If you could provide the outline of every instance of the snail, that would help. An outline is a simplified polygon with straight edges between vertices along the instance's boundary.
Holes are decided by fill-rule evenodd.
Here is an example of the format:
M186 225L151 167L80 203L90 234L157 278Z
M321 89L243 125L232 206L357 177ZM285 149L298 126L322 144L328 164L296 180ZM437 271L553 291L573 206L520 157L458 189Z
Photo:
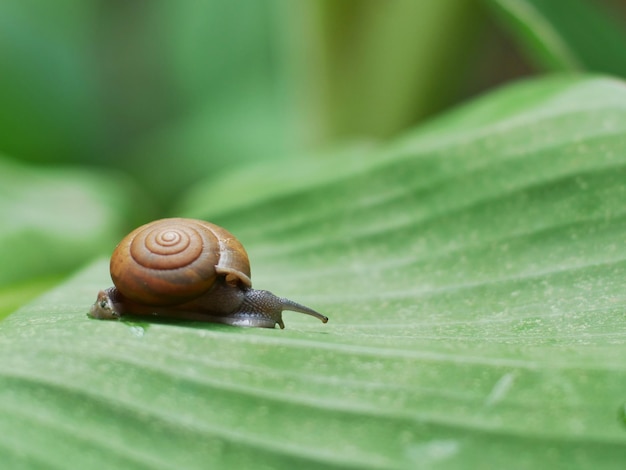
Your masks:
M99 319L118 319L125 314L140 315L151 315L177 319L207 321L239 326L274 328L277 323L283 329L282 310L288 310L311 315L326 323L327 317L303 305L275 295L268 291L252 289L250 268L248 256L243 246L230 232L218 226L201 220L180 218L169 218L151 222L136 229L126 236L115 249L110 261L110 271L114 286L100 291L96 301L90 309L89 316Z

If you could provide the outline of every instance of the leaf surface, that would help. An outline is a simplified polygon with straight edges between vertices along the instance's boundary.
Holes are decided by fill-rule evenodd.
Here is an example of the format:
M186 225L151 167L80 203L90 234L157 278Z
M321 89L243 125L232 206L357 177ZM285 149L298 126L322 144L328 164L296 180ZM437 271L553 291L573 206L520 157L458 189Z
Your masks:
M519 84L487 96L375 152L378 157L335 175L331 161L322 160L305 185L255 198L253 190L221 212L209 197L186 201L187 215L207 217L233 231L249 250L255 285L317 308L331 317L328 325L295 313L285 313L286 330L247 329L200 323L109 322L86 319L85 314L98 289L108 285L107 261L103 259L0 324L0 436L0 459L17 467L89 468L100 466L146 468L621 468L626 455L625 398L626 317L623 281L626 275L626 87L619 81L594 77L542 80ZM277 173L290 167L276 164Z

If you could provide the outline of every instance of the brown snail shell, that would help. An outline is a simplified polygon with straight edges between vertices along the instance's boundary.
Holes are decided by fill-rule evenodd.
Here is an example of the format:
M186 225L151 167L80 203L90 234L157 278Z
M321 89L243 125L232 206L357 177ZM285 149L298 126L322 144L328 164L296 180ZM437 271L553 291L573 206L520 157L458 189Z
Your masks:
M134 230L119 243L111 257L110 270L113 283L126 298L147 305L174 305L197 297L211 288L221 274L227 276L230 284L238 283L251 288L249 259L244 247L230 232L214 224L194 219L173 218L159 220L142 226Z
M101 291L90 311L90 316L103 319L113 319L125 314L153 315L176 318L211 321L244 326L273 327L277 324L283 328L282 310L294 310L314 316L325 322L329 319L314 310L284 298L280 298L269 292L251 289L251 274L248 256L243 246L230 232L214 224L196 219L172 218L158 220L144 225L131 232L118 244L111 258L110 269L114 287Z

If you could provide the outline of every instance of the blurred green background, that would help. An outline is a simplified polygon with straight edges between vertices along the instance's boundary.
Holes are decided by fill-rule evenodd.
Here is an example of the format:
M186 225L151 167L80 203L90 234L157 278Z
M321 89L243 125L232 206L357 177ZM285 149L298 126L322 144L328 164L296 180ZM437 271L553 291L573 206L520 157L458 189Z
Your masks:
M3 0L0 11L0 151L12 158L44 165L96 165L129 173L144 187L161 212L172 208L172 196L185 186L205 178L215 178L228 167L325 149L346 141L378 139L393 136L433 114L500 83L545 69L568 65L587 69L575 59L564 65L546 58L539 48L529 57L502 28L507 22L498 13L498 2L462 1L304 1L162 1L60 0L56 2ZM598 15L620 16L619 2L596 2ZM601 57L603 49L592 48L588 69L607 71ZM567 10L575 20L579 15L572 3ZM558 9L559 2L538 2Z
M4 0L0 5L0 149L7 157L42 165L88 165L123 171L136 179L160 213L176 207L174 195L189 184L216 177L230 167L328 149L346 142L387 138L452 105L508 80L550 69L583 69L624 74L624 64L611 64L611 46L619 47L604 23L623 16L623 2L570 2L564 11L559 2L397 1L183 1ZM554 16L562 33L581 39L576 54L547 52L546 45L518 24L525 16L510 5L517 3L525 8L537 4L543 15ZM587 7L601 23L596 27L581 28L577 22ZM519 47L525 40L535 47Z
M509 75L520 72L519 59L501 61L509 52L493 46L502 40L478 2L457 1L429 2L378 2L198 1L194 2L132 1L4 1L0 7L0 150L13 158L41 164L88 164L124 170L142 185L161 211L171 209L173 196L184 186L205 178L214 178L228 167L324 149L346 140L387 138L427 116Z

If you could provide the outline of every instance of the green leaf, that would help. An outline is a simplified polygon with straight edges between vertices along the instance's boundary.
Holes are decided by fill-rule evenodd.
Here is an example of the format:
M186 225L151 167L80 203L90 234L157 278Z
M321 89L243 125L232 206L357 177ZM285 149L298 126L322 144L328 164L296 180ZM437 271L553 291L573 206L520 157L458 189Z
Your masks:
M9 467L206 468L621 468L626 457L625 396L626 317L624 296L626 212L626 89L623 82L602 78L561 78L523 83L492 94L368 156L366 165L332 174L333 162L322 160L305 185L254 198L255 189L222 211L203 197L188 214L207 216L231 229L250 250L255 287L266 288L318 309L331 317L328 325L299 314L285 314L286 330L247 329L200 323L108 322L87 319L85 314L97 291L109 283L105 258L0 324L0 460ZM277 174L290 169L276 164Z
M595 3L587 0L570 0L565 2L538 0L488 0L487 4L492 7L499 17L515 36L526 53L539 65L548 70L559 71L576 71L583 70L613 74L626 78L626 62L624 52L626 45L626 36L623 25Z

